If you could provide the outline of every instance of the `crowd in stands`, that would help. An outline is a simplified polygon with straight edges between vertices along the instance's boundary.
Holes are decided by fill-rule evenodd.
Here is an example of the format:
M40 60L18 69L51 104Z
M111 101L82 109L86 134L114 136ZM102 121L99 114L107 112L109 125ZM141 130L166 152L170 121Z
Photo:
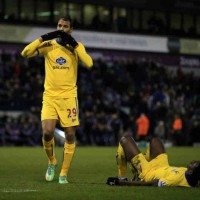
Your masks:
M158 63L150 61L139 60L125 61L105 61L98 59L94 61L94 68L90 71L80 64L78 77L79 99L81 126L77 130L77 144L82 145L107 146L117 145L120 137L124 134L130 134L139 141L142 140L137 135L139 116L144 115L148 118L149 127L145 137L141 138L147 142L152 135L156 135L166 141L172 141L174 145L192 145L200 140L200 78L191 73L185 73L180 69L175 73ZM42 57L38 57L29 59L23 59L18 52L14 55L3 52L0 56L0 145L29 145L34 146L41 145L41 130L40 113L42 102L42 97L44 77L44 61ZM10 111L20 111L20 114L16 116L7 113L8 109ZM177 126L173 125L178 116L180 120ZM179 143L177 143L177 137L180 137ZM177 133L174 127L178 127Z

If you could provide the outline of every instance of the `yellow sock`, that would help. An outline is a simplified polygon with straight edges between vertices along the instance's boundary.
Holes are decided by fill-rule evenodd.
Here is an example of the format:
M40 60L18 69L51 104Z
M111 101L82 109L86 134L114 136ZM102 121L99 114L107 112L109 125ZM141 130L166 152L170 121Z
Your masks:
M118 170L118 177L126 177L127 167L127 162L124 151L120 143L119 144L117 151L117 157L116 155Z
M43 139L45 138L42 138L43 144L43 146L49 161L49 164L56 164L56 160L54 150L54 137L52 140L48 141L48 142Z
M69 170L72 159L74 154L75 148L76 147L75 143L71 144L65 143L64 146L64 150L63 161L62 168L60 174L60 176L64 176L67 175L67 174Z

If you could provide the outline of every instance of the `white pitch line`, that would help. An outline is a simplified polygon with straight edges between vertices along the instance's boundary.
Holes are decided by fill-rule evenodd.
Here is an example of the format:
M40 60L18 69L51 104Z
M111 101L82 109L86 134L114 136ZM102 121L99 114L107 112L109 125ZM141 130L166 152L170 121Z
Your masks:
M1 191L1 192L8 193L21 193L32 192L36 192L40 190L26 189L4 189L2 190Z

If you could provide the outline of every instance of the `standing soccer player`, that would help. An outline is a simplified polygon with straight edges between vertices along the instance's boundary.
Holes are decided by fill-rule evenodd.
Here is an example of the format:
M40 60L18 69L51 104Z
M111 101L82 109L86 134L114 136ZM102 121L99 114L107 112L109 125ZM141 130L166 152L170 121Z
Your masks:
M40 55L43 55L45 59L45 78L42 110L41 115L43 138L42 138L44 149L48 158L48 166L45 177L47 181L53 181L57 162L54 151L54 132L57 120L59 120L60 124L64 128L65 136L64 153L62 167L59 177L59 183L64 184L68 183L67 176L75 149L75 130L79 123L78 112L79 114L77 95L77 79L78 61L79 59L84 63L87 68L91 68L93 65L93 60L86 52L84 45L80 42L78 42L70 35L73 29L70 17L59 19L57 26L57 31L46 33L25 47L21 54L24 57L28 58Z

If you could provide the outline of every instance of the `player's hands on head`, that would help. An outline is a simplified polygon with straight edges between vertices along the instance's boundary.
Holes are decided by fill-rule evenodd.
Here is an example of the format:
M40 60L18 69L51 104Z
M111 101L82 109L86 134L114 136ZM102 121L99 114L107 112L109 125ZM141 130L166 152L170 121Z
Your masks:
M50 32L43 35L41 35L41 37L43 40L44 41L50 40L56 38L61 37L62 33L62 31L58 30L56 31Z
M76 48L78 45L77 41L69 34L64 32L65 31L62 31L61 36L60 36L63 44L64 43L66 46L68 44L74 48Z
M56 38L61 38L61 42L66 45L68 44L74 48L76 48L78 45L77 41L69 34L68 34L61 30L57 30L57 31L50 32L43 35L41 35L42 40L45 41L50 40Z

